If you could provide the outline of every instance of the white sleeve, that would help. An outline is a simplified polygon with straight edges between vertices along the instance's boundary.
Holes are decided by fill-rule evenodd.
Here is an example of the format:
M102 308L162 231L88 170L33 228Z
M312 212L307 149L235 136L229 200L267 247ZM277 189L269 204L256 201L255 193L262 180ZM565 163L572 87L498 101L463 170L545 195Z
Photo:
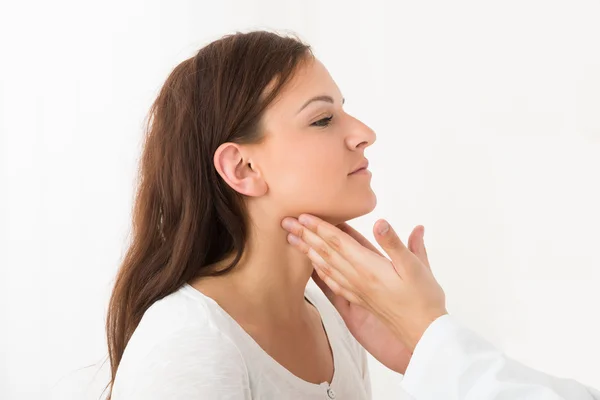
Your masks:
M217 332L194 332L186 329L178 332L153 348L143 361L142 366L136 373L134 378L127 382L122 398L129 400L198 400L202 399L221 400L251 400L248 374L242 357L236 346L226 337Z
M462 326L449 315L444 315L433 322L426 331L416 347L401 385L404 391L419 400L439 399L452 400L522 399L533 400L600 400L600 393L573 380L556 378L530 368L508 358L488 342Z

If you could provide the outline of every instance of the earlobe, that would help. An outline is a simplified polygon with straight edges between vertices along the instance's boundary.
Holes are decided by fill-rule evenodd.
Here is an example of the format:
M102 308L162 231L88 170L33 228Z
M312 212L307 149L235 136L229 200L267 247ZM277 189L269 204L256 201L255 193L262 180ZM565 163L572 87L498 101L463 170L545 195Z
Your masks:
M244 195L254 197L261 196L266 193L266 183L257 169L253 168L253 163L249 160L248 155L243 147L234 143L224 143L216 150L213 161L215 168L223 180L231 187L238 192Z

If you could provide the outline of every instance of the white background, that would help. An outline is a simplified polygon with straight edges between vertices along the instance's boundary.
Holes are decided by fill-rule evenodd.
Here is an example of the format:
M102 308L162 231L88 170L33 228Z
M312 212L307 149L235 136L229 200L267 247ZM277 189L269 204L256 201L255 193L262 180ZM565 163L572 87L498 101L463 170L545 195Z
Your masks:
M379 140L368 152L379 205L373 213L354 222L371 239L371 227L378 217L387 217L405 240L416 224L424 224L432 267L447 294L449 311L512 356L534 367L600 388L600 254L600 2L591 0L427 1L184 1L72 1L3 2L0 12L0 391L1 399L39 399L50 393L57 399L98 399L108 376L106 366L98 373L98 365L105 358L104 316L113 278L125 249L144 117L155 95L173 67L207 43L233 31L260 28L294 31L307 41L328 68L347 99L346 110L375 129ZM371 360L374 399L394 399L400 377Z

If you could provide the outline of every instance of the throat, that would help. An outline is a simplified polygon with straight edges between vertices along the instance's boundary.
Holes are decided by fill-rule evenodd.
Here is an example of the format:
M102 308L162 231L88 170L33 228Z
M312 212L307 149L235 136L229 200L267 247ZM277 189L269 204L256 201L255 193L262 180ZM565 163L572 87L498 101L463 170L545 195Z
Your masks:
M281 366L300 379L313 384L320 384L324 382L331 383L334 375L334 356L331 343L319 313L311 304L307 302L306 319L295 321L291 324L283 323L266 326L242 326L263 350Z
M318 309L303 296L300 296L298 311L292 313L284 306L273 308L273 303L264 305L235 290L231 282L223 277L206 278L190 283L193 287L214 300L250 337L265 353L266 362L275 362L277 368L282 368L303 381L315 384L332 381L334 374L334 346L330 344L330 340Z

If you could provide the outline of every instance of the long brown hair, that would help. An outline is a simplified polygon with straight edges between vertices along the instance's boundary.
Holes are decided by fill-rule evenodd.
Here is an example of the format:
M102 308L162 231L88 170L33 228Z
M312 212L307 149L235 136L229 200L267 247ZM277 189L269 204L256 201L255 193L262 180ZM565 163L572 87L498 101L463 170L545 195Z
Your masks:
M225 142L244 144L261 142L262 136L260 123L262 114L293 75L300 63L312 56L311 48L294 37L286 37L270 32L257 31L228 35L201 48L196 55L182 62L171 72L150 109L138 177L138 185L133 209L131 242L118 272L108 308L106 327L111 373L109 400L117 369L126 346L146 310L156 301L174 292L184 283L195 277L222 274L236 266L242 256L246 240L248 223L242 195L234 191L221 179L213 165L213 156L218 147ZM216 271L206 267L223 259L232 252L236 256L226 269Z

